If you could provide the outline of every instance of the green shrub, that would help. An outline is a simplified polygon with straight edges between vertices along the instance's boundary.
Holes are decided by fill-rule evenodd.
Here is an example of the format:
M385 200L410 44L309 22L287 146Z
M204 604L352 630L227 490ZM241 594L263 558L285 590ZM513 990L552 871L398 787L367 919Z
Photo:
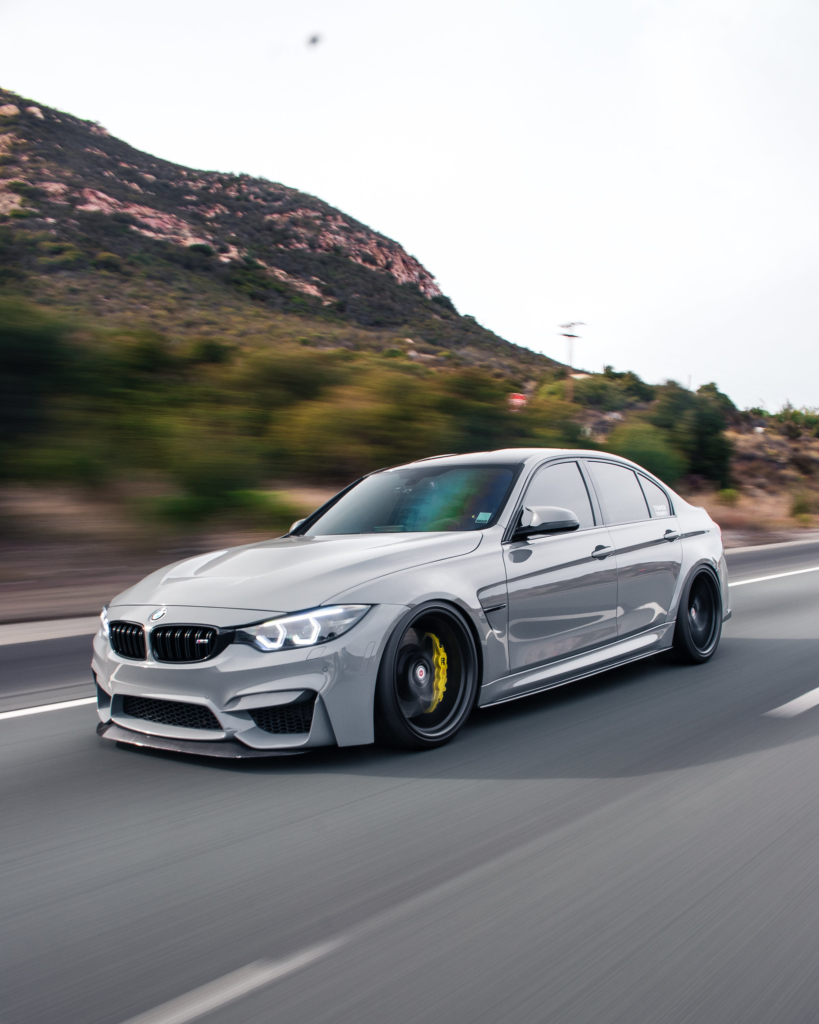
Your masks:
M805 492L799 492L793 496L791 507L791 513L792 517L809 516L812 512L813 503L810 495Z
M605 411L612 411L625 408L629 402L629 396L617 383L602 376L597 375L584 379L574 381L574 401L581 405L599 409Z
M740 492L733 488L724 488L717 491L716 495L716 499L722 504L731 506L737 504L740 498Z
M192 363L213 364L224 364L230 362L235 352L234 347L215 339L203 338L193 340L190 344L187 351L187 357Z
M47 484L62 483L93 487L99 486L109 478L109 459L103 445L95 444L93 440L73 438L69 443L55 440L32 447L15 448L8 454L7 465L11 475L17 478Z
M262 478L262 467L257 454L248 439L237 437L233 431L215 437L213 429L202 424L199 430L192 422L183 436L168 438L166 462L174 479L180 484L186 493L197 497L222 501L225 495L249 489Z
M620 372L614 371L612 365L604 366L603 376L608 379L617 382L620 389L631 401L642 402L650 402L656 397L656 388L646 384L638 375L630 371Z
M176 369L179 365L179 358L167 337L157 332L147 331L122 332L115 337L117 361L121 363L128 376L114 383L133 389L141 389L146 386L136 375L153 377Z
M40 256L37 261L38 265L45 269L51 269L58 270L76 268L84 263L84 256L81 251L71 246L66 246L62 251L50 256Z
M610 434L605 446L607 450L636 462L670 485L681 477L686 470L686 461L683 455L670 444L665 433L652 425L643 423L621 425Z
M67 344L65 327L27 304L13 299L0 299L0 465L8 460L11 454L10 443L18 443L24 437L34 435L45 427L47 416L48 396L62 389L66 380L71 374L74 352Z
M302 510L280 493L250 490L240 490L209 496L186 493L151 499L142 504L143 512L152 518L182 527L199 523L212 518L224 519L276 533L286 532L292 523L302 517Z
M118 255L108 252L103 251L96 254L94 258L94 266L98 268L112 271L119 272L123 269L123 261Z
M19 180L13 180L7 182L5 186L7 190L15 193L26 199L34 200L38 198L42 195L42 190L25 181Z
M457 449L451 422L439 408L440 396L421 382L385 368L382 374L375 374L355 385L332 389L316 400L302 403L272 424L270 435L271 454L279 465L285 465L291 472L319 478L343 479L353 477L382 466Z

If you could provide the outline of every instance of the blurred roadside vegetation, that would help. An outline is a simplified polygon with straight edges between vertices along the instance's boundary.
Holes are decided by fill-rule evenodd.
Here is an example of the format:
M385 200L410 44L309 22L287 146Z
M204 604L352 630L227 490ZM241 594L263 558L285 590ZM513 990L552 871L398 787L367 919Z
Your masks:
M729 398L711 382L692 392L672 381L656 386L648 385L631 371L617 372L607 365L603 372L572 381L572 396L581 419L595 413L607 420L605 440L596 445L587 442L583 447L599 447L637 462L668 483L673 483L685 476L693 476L726 487L730 481L731 444L725 434L729 422L741 416ZM541 386L539 394L546 397L565 398L566 384L565 375L555 374Z
M632 373L607 372L575 382L573 401L566 401L564 367L543 371L523 412L510 411L507 396L525 381L484 367L418 363L401 350L314 349L303 344L247 345L215 338L177 338L145 328L93 327L10 295L0 299L0 476L4 481L98 486L126 480L136 492L139 515L183 526L223 516L281 530L300 512L269 487L280 480L336 486L376 468L435 454L524 446L603 448L634 459L671 484L689 473L727 488L731 448L723 431L734 406L711 384L694 394L673 383L651 388ZM607 436L591 434L583 419L598 413L619 415Z

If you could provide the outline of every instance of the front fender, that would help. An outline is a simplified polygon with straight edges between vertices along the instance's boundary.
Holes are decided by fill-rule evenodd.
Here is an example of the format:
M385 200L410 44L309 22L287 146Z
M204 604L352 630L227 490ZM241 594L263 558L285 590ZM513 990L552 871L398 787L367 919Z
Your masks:
M403 570L350 589L333 597L334 603L403 604L411 608L428 601L440 601L455 605L467 619L477 643L481 667L481 685L507 674L509 670L506 628L493 628L478 598L478 592L494 586L506 593L506 580L499 533L496 543L487 543L487 537L478 549L466 555ZM503 626L496 618L495 626Z

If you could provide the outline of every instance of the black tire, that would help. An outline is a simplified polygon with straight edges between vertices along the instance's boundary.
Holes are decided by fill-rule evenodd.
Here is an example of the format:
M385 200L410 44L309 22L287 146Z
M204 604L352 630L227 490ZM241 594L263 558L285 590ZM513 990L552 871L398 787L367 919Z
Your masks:
M673 643L673 649L678 661L690 664L700 664L709 660L716 651L721 637L723 611L720 587L713 573L707 570L702 570L694 574L684 590L677 615Z
M416 750L433 749L451 740L464 724L474 706L478 684L478 660L475 645L467 623L457 610L446 604L429 603L411 611L397 627L388 642L380 665L375 695L375 723L376 741L388 746Z

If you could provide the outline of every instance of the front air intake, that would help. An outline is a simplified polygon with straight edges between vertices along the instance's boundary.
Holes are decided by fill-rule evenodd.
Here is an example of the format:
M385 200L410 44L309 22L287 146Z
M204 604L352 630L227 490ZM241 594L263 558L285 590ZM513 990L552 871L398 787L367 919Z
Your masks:
M282 734L290 734L309 733L312 722L316 697L314 693L309 700L289 704L251 709L248 713L258 727L267 733Z
M221 726L209 708L196 704L126 695L123 699L123 712L132 717L166 725L203 730L220 730Z
M114 621L110 623L109 632L110 643L113 650L122 657L137 660L145 660L146 656L145 639L143 627L138 624L121 621Z
M203 661L217 653L218 631L213 627L190 625L169 625L153 628L150 633L151 646L154 658L158 661L179 663Z

